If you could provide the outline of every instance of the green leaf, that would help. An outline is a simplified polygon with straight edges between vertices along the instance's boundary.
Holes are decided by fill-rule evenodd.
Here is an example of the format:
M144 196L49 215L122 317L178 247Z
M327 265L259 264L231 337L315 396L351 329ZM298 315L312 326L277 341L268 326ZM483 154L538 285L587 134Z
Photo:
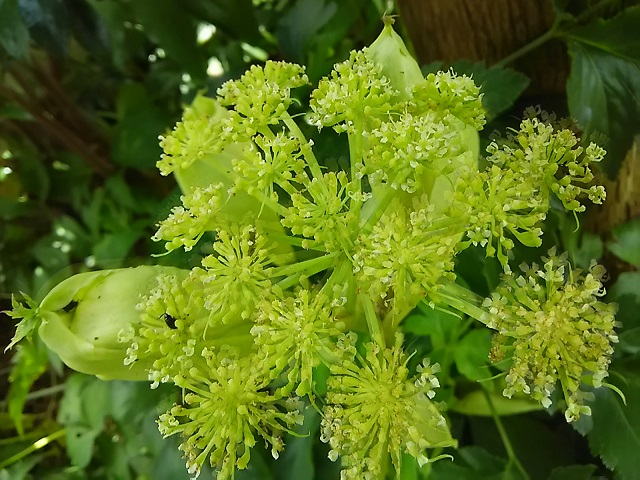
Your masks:
M98 243L94 246L93 251L96 261L96 265L102 268L118 268L122 266L122 262L135 243L141 237L140 232L128 230L118 232L104 235Z
M574 260L576 265L581 268L586 269L590 267L592 260L598 261L603 256L603 243L601 237L595 234L586 232L581 236L581 244L574 252Z
M320 415L315 409L310 406L306 406L303 425L296 429L296 433L303 436L297 436L287 435L285 442L287 446L279 461L275 464L275 468L274 472L279 480L294 480L306 478L314 478L315 472L313 453L313 449L318 433L321 419Z
M405 332L421 336L430 336L434 349L442 347L450 337L461 321L460 317L454 315L438 309L432 309L427 306L420 306L420 313L415 313L408 316L404 321L402 325Z
M17 58L27 58L29 46L29 32L22 19L20 13L17 0L0 0L0 44L7 52L11 56Z
M68 37L68 23L69 13L65 3L60 0L18 0L19 7L24 23L28 28L32 39L37 42L39 47L49 50L59 56L65 56L67 51Z
M594 478L594 474L596 469L596 465L572 465L570 466L556 467L551 473L548 480L590 480Z
M640 268L640 219L636 219L621 225L614 227L612 231L614 240L607 243L607 248L619 258L624 261L636 267Z
M337 11L337 6L333 1L327 0L301 0L294 5L279 21L276 33L282 50L286 57L293 60L300 61L304 50L309 41L324 25L328 23Z
M618 304L618 311L616 315L616 320L622 323L622 327L621 331L624 331L640 327L640 315L637 314L640 312L640 272L623 272L618 278L615 284L609 290L607 297L607 302L614 302Z
M624 369L620 372L626 380L626 384L620 386L626 398L626 406L622 401L619 395L610 389L603 387L594 390L595 400L591 403L593 427L587 435L589 445L591 450L594 454L599 455L606 466L617 473L624 479L636 479L640 468L640 411L640 375L638 375L638 362L631 363L631 368Z
M156 162L160 157L162 151L158 143L158 136L164 132L170 124L172 119L168 112L155 105L143 85L130 83L122 86L119 92L117 103L117 110L118 122L114 130L114 139L113 156L115 161L120 165L142 169L154 168Z
M454 361L459 372L469 379L473 381L485 379L491 376L491 371L488 369L492 332L485 328L478 328L470 331L455 344L454 351Z
M640 62L640 35L638 35L638 29L640 25L640 6L635 6L624 10L612 19L604 20L599 18L589 24L571 29L562 36L591 46L609 54L631 62Z
M434 463L428 479L432 480L494 480L512 478L520 478L515 476L511 476L505 459L492 455L481 447L471 446L458 449L454 457L454 462L443 460Z
M39 318L37 308L39 304L27 295L23 293L22 295L26 301L26 306L21 303L12 294L12 310L3 312L12 318L19 318L23 319L17 324L16 331L9 345L5 348L5 352L10 349L24 338L28 336L30 337L33 331L39 326L41 319Z
M539 403L528 397L520 396L515 396L510 399L505 397L499 392L489 392L492 404L498 415L502 416L518 414L542 410L543 408ZM449 406L450 410L467 415L482 416L493 416L485 395L482 390L478 388L457 399Z
M256 19L256 10L253 6L251 0L216 0L215 2L208 0L183 0L180 5L189 11L197 18L210 23L214 25L235 39L239 39L251 42L258 42L261 38L258 23Z
M637 56L631 56L626 47L612 48L609 40L606 44L600 36L588 37L568 34L569 53L572 59L571 73L567 83L568 104L571 115L575 117L588 135L595 134L607 136L608 141L604 146L608 152L602 166L610 177L615 177L620 166L633 141L634 137L640 130L640 72ZM637 37L637 25L634 31L626 31L629 38Z
M168 57L172 58L194 78L203 80L206 76L206 59L202 50L198 46L196 40L196 23L194 18L190 16L180 3L172 0L136 0L131 5L139 22L150 38L166 51Z
M86 50L99 57L106 57L109 53L110 43L109 32L105 23L105 19L101 17L91 4L82 0L67 0L69 7L68 11L71 30L78 41Z
M488 67L483 63L473 63L465 61L461 61L452 65L453 70L459 75L464 74L472 76L475 83L481 87L481 91L483 95L482 102L487 111L488 120L494 119L507 110L512 106L528 86L530 82L529 78L523 74L512 69L496 66Z
M24 428L22 420L23 409L26 402L27 396L33 384L46 370L48 363L47 351L41 341L34 343L26 343L19 346L18 350L13 359L14 365L10 377L10 385L7 398L9 414L13 421L19 434L24 435Z
M625 352L632 354L636 354L640 353L640 326L635 328L623 331L619 336L619 342L617 348Z

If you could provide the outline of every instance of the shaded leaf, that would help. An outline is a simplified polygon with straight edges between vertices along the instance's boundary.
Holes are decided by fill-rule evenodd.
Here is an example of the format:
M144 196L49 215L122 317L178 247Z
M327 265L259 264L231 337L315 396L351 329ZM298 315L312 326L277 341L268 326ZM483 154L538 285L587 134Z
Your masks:
M429 479L434 480L494 480L511 478L515 479L520 477L513 475L508 471L507 463L505 459L495 456L480 447L474 446L461 448L457 450L453 462L442 460L433 464L432 470Z
M614 227L612 231L613 235L613 241L607 243L607 248L619 258L624 261L639 268L640 268L640 219L636 219L621 225Z
M606 136L607 140L603 145L608 152L601 166L611 178L615 176L633 141L634 137L640 130L640 68L635 64L596 47L573 40L569 43L569 51L572 61L571 72L567 84L567 94L570 113L579 123L588 135L596 134Z
M610 389L603 387L594 390L595 399L591 404L593 425L587 436L590 448L593 453L600 456L603 462L609 469L614 470L624 479L636 479L640 468L640 412L640 377L637 372L637 362L633 367L633 373L626 368L622 373L627 383L620 386L626 398L626 406L622 401L619 395Z
M217 0L213 2L209 0L183 0L180 4L197 18L210 23L233 36L234 38L246 40L252 42L256 42L261 39L258 23L251 0Z
M24 427L22 419L23 409L26 402L27 396L33 384L46 370L48 363L47 350L41 342L21 344L13 359L14 365L10 377L10 383L9 391L7 396L9 413L20 435L24 434Z
M596 469L596 465L570 465L572 466L556 467L551 473L548 480L590 480L594 478L594 474Z
M609 289L607 297L607 302L614 302L618 304L618 311L616 315L616 320L622 323L622 331L640 327L640 315L637 314L640 312L640 272L623 272L618 278L615 284Z
M434 348L439 348L445 345L446 341L450 338L452 333L461 321L460 317L454 315L441 310L432 309L427 306L421 306L420 313L415 313L407 317L403 322L402 327L405 332L423 336L430 336Z
M489 353L491 346L492 333L488 329L482 328L470 331L455 344L454 351L454 361L459 372L469 379L474 381L488 378L492 375L487 367L489 363Z
M523 74L512 69L496 66L487 67L484 63L473 63L465 61L461 61L452 65L453 70L459 75L464 74L471 76L477 85L481 87L481 91L483 95L482 102L487 111L488 120L494 119L507 110L512 106L528 86L530 82L529 78Z
M539 403L528 397L520 396L515 396L510 399L505 397L499 392L488 392L494 408L500 416L512 415L542 410L543 408ZM492 416L491 410L484 393L481 389L476 389L455 400L448 408L453 411L467 415L484 416Z
M179 2L171 0L137 0L131 4L139 22L150 38L166 51L168 57L172 58L180 65L194 78L204 78L206 69L206 59L196 41L196 28L195 19L186 12Z
M67 52L68 34L68 21L69 13L65 4L60 0L18 0L21 15L24 22L27 27L32 38L37 42L39 47L44 48L60 56L65 56Z
M598 49L631 62L640 62L640 36L637 31L640 26L640 5L626 9L613 18L605 20L599 18L586 25L574 28L563 34L564 37L573 40L592 46Z
M0 44L10 56L18 58L26 58L28 55L29 41L29 32L22 19L20 13L17 0L0 0Z
M70 27L75 37L84 48L95 55L108 55L110 46L109 32L103 19L98 14L92 5L82 0L65 0L69 6L68 10L69 16Z
M142 169L155 167L156 161L160 158L161 150L158 143L158 136L166 130L172 119L168 113L155 105L149 97L147 90L141 84L126 84L120 90L117 102L117 109L118 123L114 131L114 144L113 155L116 162L121 165Z
M296 436L288 435L285 439L286 447L278 462L276 462L274 472L279 480L296 480L306 478L313 479L315 474L315 469L313 455L313 447L318 434L321 418L319 413L312 406L307 406L304 412L304 424L296 428L296 433L303 436Z
M290 59L299 61L306 46L310 39L333 17L337 10L337 5L333 2L329 0L301 0L280 19L276 33L282 50L285 56Z

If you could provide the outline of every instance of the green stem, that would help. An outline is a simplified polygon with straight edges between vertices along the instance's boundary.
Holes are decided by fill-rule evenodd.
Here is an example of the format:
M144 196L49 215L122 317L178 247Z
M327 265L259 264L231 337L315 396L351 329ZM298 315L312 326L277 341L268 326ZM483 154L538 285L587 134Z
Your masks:
M358 302L362 305L369 332L373 340L383 349L386 347L385 339L383 335L380 322L372 301L369 295L363 294L358 294Z
M500 60L493 66L500 67L504 67L512 63L519 58L525 55L539 47L556 36L558 27L560 23L559 17L556 17L555 21L548 31L543 34L524 46Z
M310 276L334 266L335 258L339 255L336 253L329 254L281 267L277 267L270 269L269 273L271 277L288 276L298 272L306 274L306 276Z
M369 199L363 206L360 217L360 231L363 233L367 233L380 218L388 206L392 199L399 191L393 188L388 184L381 189L378 195L374 195L374 197ZM398 185L404 181L410 173L412 169L406 169L406 170L398 174L391 183Z
M322 172L319 164L311 148L304 148L304 157L309 167L314 178L316 178L324 185ZM289 114L287 111L282 118L283 121L291 133L300 141L302 146L308 145L308 141L297 124Z
M482 390L500 436L503 443L509 459L509 464L514 464L520 472L525 480L529 480L529 475L520 462L516 455L512 445L500 418L496 411L492 401L487 391L483 388Z
M6 459L0 463L0 470L18 461L27 456L35 451L40 449L44 447L53 441L61 437L65 434L65 430L62 429L38 440L25 449Z
M353 135L349 133L349 150L351 174L351 182L356 182L356 164L361 161L363 161L363 137L362 133L363 129L359 121L356 123L355 128L356 133ZM349 205L355 219L359 219L362 206L362 202L359 198L357 201L352 198Z
M445 281L442 288L438 293L447 304L463 313L464 313L486 325L489 321L489 315L485 310L480 307L484 299L480 296L460 285L454 282L449 281Z

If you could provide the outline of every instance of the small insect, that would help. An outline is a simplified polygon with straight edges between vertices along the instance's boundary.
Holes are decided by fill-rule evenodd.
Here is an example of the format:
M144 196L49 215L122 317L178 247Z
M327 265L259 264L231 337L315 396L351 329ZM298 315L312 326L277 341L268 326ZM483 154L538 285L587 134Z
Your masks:
M176 319L168 313L163 313L162 318L170 329L177 329L176 323Z

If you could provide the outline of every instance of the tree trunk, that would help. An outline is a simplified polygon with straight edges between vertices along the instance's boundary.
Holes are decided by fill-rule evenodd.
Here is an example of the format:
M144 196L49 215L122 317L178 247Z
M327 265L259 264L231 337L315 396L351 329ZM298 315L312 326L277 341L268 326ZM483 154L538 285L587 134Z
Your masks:
M450 63L461 59L477 62L483 61L490 65L501 60L546 32L553 25L554 13L550 0L398 0L400 15L410 37L416 54L421 65L438 60ZM541 49L533 51L517 61L514 66L532 79L530 94L563 93L568 73L568 57L564 45L558 41L551 41Z
M439 60L449 64L462 59L492 65L516 51L549 30L555 18L551 0L398 0L401 19L407 30L420 64L425 64ZM616 181L608 181L603 174L600 183L605 185L608 197L602 206L595 206L590 210L586 228L606 237L614 226L640 216L640 197L637 193L637 187L640 183L640 138L626 157ZM553 40L521 57L510 66L526 74L532 80L527 95L566 95L566 82L569 72L569 59L563 42ZM622 8L634 2L623 2L618 8Z

